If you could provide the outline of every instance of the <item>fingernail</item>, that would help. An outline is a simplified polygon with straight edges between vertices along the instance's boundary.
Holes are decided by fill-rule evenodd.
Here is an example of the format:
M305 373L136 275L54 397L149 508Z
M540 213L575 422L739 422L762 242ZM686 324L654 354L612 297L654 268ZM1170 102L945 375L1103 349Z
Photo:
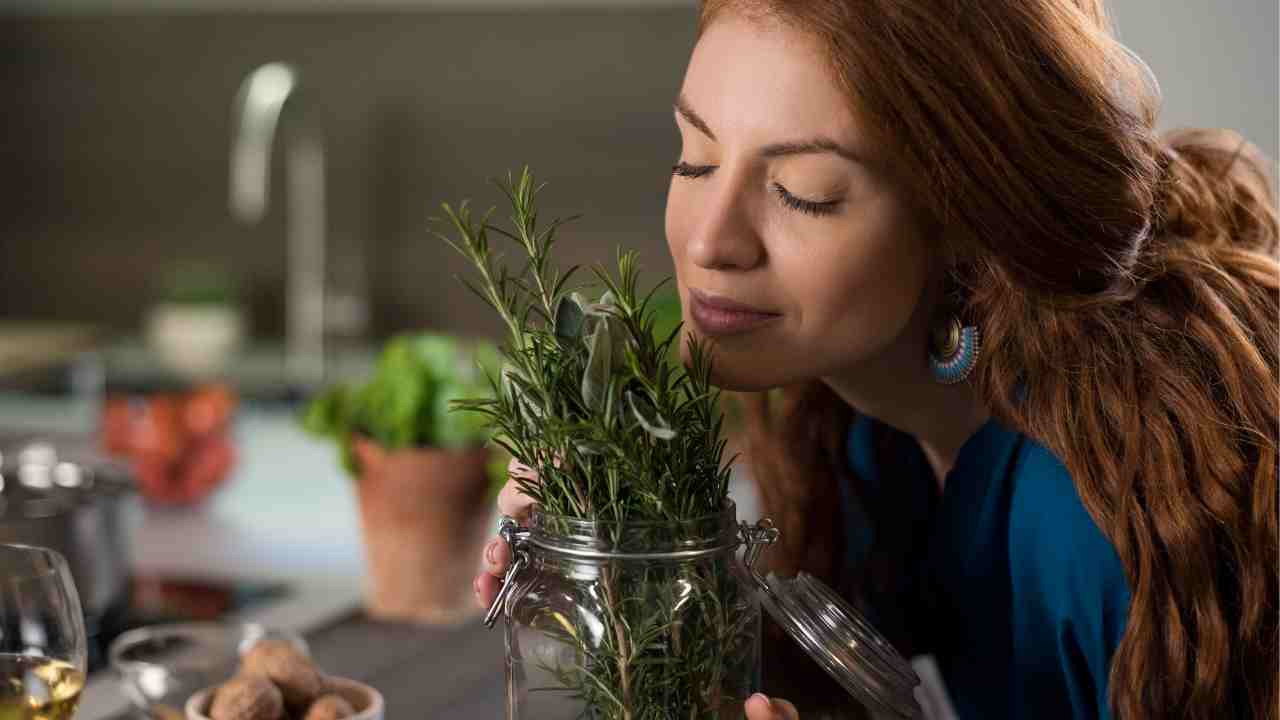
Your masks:
M773 706L770 700L767 696L762 693L754 693L751 699L759 700L764 702L768 708L772 710Z
M480 592L479 585L479 576L473 578L473 593L479 597Z
M486 545L485 552L485 560L490 565L496 565L495 555L497 544L497 540L492 540Z

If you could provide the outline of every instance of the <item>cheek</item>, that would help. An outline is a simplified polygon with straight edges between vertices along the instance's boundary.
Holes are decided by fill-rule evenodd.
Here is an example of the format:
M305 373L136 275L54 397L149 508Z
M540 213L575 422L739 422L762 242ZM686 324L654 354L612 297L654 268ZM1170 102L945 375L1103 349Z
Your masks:
M666 203L664 225L669 252L675 262L675 266L678 274L680 268L684 245L684 228L689 227L689 210L685 199L688 193L681 191L674 181L669 186Z
M675 283L682 305L684 304L685 290L685 249L687 242L687 234L693 222L694 203L689 201L690 193L673 182L669 188L665 212L664 227L667 244L675 272ZM688 327L689 319L687 315L682 318Z
M814 347L815 355L833 364L846 365L878 353L899 338L917 310L928 278L929 250L925 241L908 221L895 212L867 213L866 219L844 234L845 240L831 245L829 251L809 254L796 262L804 262L804 269L791 274L804 280L793 285L797 305L803 309L800 332Z
M689 224L689 210L684 199L688 193L681 192L674 181L669 186L665 209L664 228L668 249L672 259L675 272L676 290L682 306L682 321L686 329L690 327L690 322L685 301L685 283L683 269L683 264L685 241L684 233ZM678 342L682 361L687 364L688 360L686 343L683 338Z

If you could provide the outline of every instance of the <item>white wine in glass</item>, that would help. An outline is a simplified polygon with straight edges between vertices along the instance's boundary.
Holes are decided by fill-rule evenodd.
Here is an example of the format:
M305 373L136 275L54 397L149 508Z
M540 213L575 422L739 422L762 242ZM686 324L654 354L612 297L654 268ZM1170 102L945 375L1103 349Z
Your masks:
M0 544L0 720L70 720L74 715L85 683L87 652L83 612L66 560L54 550L29 546Z

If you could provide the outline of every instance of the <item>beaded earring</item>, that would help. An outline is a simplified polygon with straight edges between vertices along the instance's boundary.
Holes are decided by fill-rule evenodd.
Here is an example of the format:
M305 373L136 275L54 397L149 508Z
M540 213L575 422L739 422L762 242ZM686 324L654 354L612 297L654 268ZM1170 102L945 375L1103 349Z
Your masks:
M959 383L967 379L976 365L980 352L981 337L977 326L964 326L957 315L951 314L942 325L934 328L929 353L929 361L931 369L937 382L948 385Z

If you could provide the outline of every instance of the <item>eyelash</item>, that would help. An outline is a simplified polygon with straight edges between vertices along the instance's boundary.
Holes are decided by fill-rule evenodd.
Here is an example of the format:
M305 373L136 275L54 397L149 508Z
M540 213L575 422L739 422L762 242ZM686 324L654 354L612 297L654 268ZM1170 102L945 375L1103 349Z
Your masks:
M821 216L834 214L840 204L840 200L835 200L818 202L806 200L793 196L780 184L774 182L773 187L784 204L794 210L816 216Z
M793 196L780 184L774 183L773 188L785 206L799 212L815 216L821 216L834 214L840 204L839 200L818 202L806 200ZM715 170L715 166L709 165L696 166L683 162L679 162L672 167L672 175L693 179L699 178L708 175Z
M691 178L698 178L710 174L716 167L710 165L694 166L682 161L672 166L672 173L677 176Z

